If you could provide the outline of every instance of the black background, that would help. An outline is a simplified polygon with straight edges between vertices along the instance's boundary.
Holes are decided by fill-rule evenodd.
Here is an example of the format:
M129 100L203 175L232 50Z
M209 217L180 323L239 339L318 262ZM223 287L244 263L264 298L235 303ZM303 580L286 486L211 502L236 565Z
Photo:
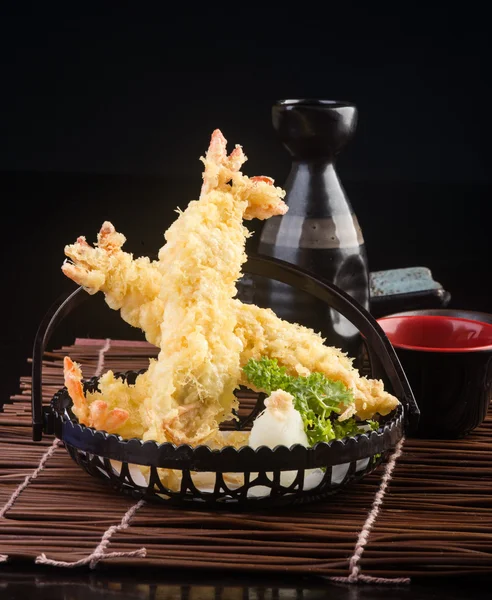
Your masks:
M452 306L492 312L490 220L492 213L490 157L490 33L485 11L470 2L458 8L396 3L388 6L351 3L277 7L270 12L241 6L192 8L184 5L182 15L133 3L102 4L92 13L65 7L60 11L14 3L3 3L0 21L1 67L0 122L0 191L2 202L2 274L3 318L1 346L6 373L3 396L16 391L19 374L26 373L37 326L52 301L75 286L60 273L64 245L85 234L91 243L106 218L127 236L127 251L155 256L178 206L182 208L199 194L202 156L214 128L220 128L231 145L240 142L249 158L244 168L245 173L271 175L281 186L289 170L290 159L273 134L270 108L277 99L307 97L352 100L360 109L356 137L339 157L338 170L364 232L371 270L424 265L452 295ZM71 342L74 336L141 337L94 297L78 318L66 324L52 343Z

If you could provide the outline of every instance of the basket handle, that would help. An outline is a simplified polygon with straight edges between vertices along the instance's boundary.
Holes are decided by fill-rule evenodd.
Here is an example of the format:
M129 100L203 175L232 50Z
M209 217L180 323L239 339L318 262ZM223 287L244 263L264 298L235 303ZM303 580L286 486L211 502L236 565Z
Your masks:
M82 287L78 287L75 291L60 296L51 306L46 313L39 326L36 334L33 348L32 365L32 382L31 395L32 417L32 437L33 441L41 441L43 432L52 434L52 428L49 422L51 413L49 407L43 407L42 400L42 364L44 353L50 338L57 325L76 307L84 301L88 296L87 292Z
M350 321L361 333L367 343L370 362L372 367L377 372L372 377L379 378L377 371L381 367L392 387L393 392L402 402L405 407L405 420L406 428L409 433L415 432L418 424L420 412L411 388L401 364L391 343L377 321L366 309L340 288L298 266L276 258L256 255L251 254L242 270L256 275L276 280L306 292L323 301Z
M301 268L276 258L250 255L243 268L245 272L279 281L304 291L323 301L340 313L354 325L365 338L372 367L381 366L395 393L406 407L406 426L410 433L414 432L418 424L420 412L405 374L393 347L382 329L372 315L344 291L325 280L313 275ZM72 292L57 299L46 313L36 333L33 351L31 400L32 406L32 433L34 441L41 441L43 432L52 433L50 421L51 409L42 405L42 359L51 335L58 324L90 295L80 286Z

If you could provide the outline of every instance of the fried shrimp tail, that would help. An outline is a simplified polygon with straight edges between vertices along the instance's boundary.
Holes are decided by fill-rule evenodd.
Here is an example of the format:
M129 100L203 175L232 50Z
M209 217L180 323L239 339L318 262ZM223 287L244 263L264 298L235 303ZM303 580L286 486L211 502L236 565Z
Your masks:
M74 362L66 355L64 358L64 382L73 404L73 411L81 423L86 424L88 423L90 413L88 404L84 392L82 382L82 373L78 364Z
M88 293L93 294L102 289L108 277L113 257L118 256L126 240L125 236L117 232L112 224L106 220L102 226L97 236L98 240L94 247L89 244L84 236L78 236L76 243L65 247L65 254L68 258L62 266L62 272L68 277L86 289Z
M90 404L90 420L94 428L104 430L110 433L116 432L125 424L129 417L129 413L125 410L119 408L115 408L110 410L106 402L102 400L96 400Z
M155 261L150 261L146 256L134 259L132 254L126 252L122 249L126 240L125 236L117 231L112 223L105 221L97 236L97 241L92 247L83 236L79 236L75 243L65 246L64 252L67 257L61 268L64 274L86 290L90 295L100 291L104 294L106 302L113 310L120 310L121 316L127 323L144 331L148 342L159 345L160 333L160 323L162 319L163 308L158 296L162 277Z
M201 159L204 165L204 170L202 175L203 183L200 197L204 196L212 190L232 191L248 201L242 217L247 220L256 219L264 220L273 216L286 214L288 208L283 199L286 193L282 188L274 186L274 180L266 176L254 176L250 178L243 174L240 170L247 159L241 146L237 144L228 156L227 151L227 142L221 131L217 129L212 134L208 151ZM232 188L228 183L232 182Z
M82 373L79 365L73 361L68 356L64 356L64 375L65 385L73 403L73 411L81 424L111 433L115 433L126 423L129 417L128 411L119 408L109 409L107 402L102 400L95 400L89 404L84 393L82 382Z

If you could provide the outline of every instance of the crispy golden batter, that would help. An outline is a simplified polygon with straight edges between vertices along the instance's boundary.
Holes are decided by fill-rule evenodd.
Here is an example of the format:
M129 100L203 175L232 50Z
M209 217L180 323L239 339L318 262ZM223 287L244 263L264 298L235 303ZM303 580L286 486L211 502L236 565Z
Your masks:
M120 310L121 317L132 326L143 329L149 342L158 346L160 338L160 325L162 321L163 305L158 296L162 282L162 276L156 261L151 261L146 257L135 258L121 249L126 240L125 236L117 232L111 222L104 222L97 237L97 242L93 248L88 244L85 237L80 236L74 244L68 245L64 249L67 259L62 266L63 273L80 285L91 295L99 291L103 292L107 303L113 310Z
M142 305L156 306L156 295L161 304L160 335L153 330L151 339L159 338L160 351L157 360L152 361L146 373L138 378L133 386L122 383L133 394L145 396L139 410L144 429L143 438L178 443L202 443L217 434L219 422L232 418L232 410L238 405L234 393L241 375L240 355L243 343L235 333L236 313L233 302L242 264L246 261L245 242L249 233L243 224L243 219L284 213L287 209L282 200L285 191L274 187L271 178L250 178L238 171L246 159L238 145L228 157L225 140L219 131L214 131L208 152L203 160L205 166L200 200L189 203L165 234L166 244L160 249L158 263L132 261L132 256L120 250L124 238L108 224L104 226L95 248L91 249L83 239L65 249L72 262L63 266L64 273L91 291L104 291L109 305L122 310L134 321L150 311L142 311ZM142 290L138 282L141 278L140 264L149 276ZM157 291L158 273L163 274ZM127 281L122 275L126 271L130 277ZM90 259L96 268L91 270Z
M250 217L263 219L288 210L283 201L284 192L267 177L248 178L239 170L246 159L239 145L227 156L225 137L216 129L204 159L203 184L199 201L191 201L165 234L166 244L161 248L157 262L134 257L121 249L125 239L109 222L104 223L94 248L81 236L75 244L66 246L65 253L69 260L62 267L63 272L91 293L103 292L109 307L120 310L123 320L143 330L148 341L160 347L158 358L150 362L149 369L131 386L116 383L112 374L103 376L101 391L110 409L120 408L128 412L128 418L119 430L121 434L177 443L205 443L219 447L224 443L218 432L219 423L230 418L236 403L234 391L240 383L245 384L241 368L250 358L275 357L292 375L306 375L317 370L332 379L342 381L354 391L354 412L362 418L388 414L399 402L396 398L384 390L382 382L363 378L352 365L352 360L339 350L325 345L323 339L311 329L281 320L270 310L243 304L234 298L242 264L246 261L245 244L248 233L242 222ZM79 419L87 419L87 409L81 408ZM99 399L97 393L87 398L89 404Z
M337 348L326 346L323 338L312 330L301 325L288 323L278 318L272 310L251 305L247 306L235 301L242 307L238 309L238 325L235 332L243 342L244 347L241 357L241 364L245 365L251 357L258 360L263 356L277 359L278 363L286 368L288 373L294 376L307 375L313 372L320 372L330 379L343 382L353 391L356 415L362 419L372 418L375 414L388 415L398 404L397 398L385 391L382 381L361 377L359 371L352 366L353 360ZM246 380L242 378L241 383L246 386Z

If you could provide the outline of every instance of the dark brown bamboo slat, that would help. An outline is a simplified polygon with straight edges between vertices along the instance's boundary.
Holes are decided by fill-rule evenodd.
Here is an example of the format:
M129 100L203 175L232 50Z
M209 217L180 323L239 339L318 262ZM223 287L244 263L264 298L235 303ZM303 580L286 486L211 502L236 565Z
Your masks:
M102 559L106 567L121 566L132 568L147 566L227 572L310 574L328 576L346 576L355 545L381 483L382 468L325 501L292 508L247 513L188 510L146 503L135 513L129 526L111 536L107 552L130 552L146 547L146 557L119 557ZM492 417L490 413L483 425L465 439L448 441L407 439L360 561L362 573L379 577L470 577L492 571ZM92 553L108 528L119 523L134 501L115 492L108 486L84 473L60 445L47 461L43 470L22 492L13 505L0 520L0 554L9 556L9 562L33 561L42 553L51 559L71 562L83 559ZM38 442L31 442L30 378L26 376L19 381L19 391L5 405L0 417L0 511L18 487L36 468L53 441L49 436ZM43 364L45 403L63 384L62 357L67 354L80 363L85 377L94 376L104 340L77 339L74 344L47 352ZM146 368L149 358L157 356L157 349L144 342L113 340L104 357L104 368L116 371ZM242 402L245 411L250 409L254 400L245 396Z

